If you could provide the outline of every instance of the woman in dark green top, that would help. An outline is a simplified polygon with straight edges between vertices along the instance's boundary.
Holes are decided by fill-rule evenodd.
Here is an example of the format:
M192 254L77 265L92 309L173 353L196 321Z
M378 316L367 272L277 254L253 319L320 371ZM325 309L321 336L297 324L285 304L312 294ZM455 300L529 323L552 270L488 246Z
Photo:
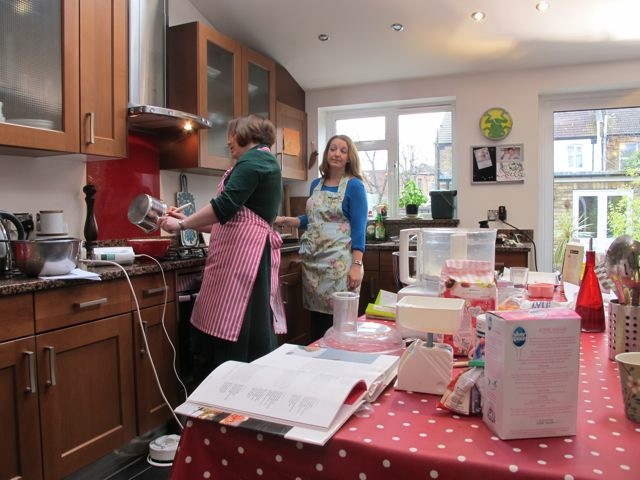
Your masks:
M215 368L225 360L251 361L277 348L276 333L286 333L286 324L278 287L281 238L271 227L282 200L282 183L280 166L269 149L275 140L275 130L271 122L260 117L253 115L232 120L228 128L228 147L236 164L225 173L210 204L188 217L170 210L168 215L160 220L161 227L169 232L189 228L212 232L202 285L190 322L194 326L193 343L195 380L199 383Z

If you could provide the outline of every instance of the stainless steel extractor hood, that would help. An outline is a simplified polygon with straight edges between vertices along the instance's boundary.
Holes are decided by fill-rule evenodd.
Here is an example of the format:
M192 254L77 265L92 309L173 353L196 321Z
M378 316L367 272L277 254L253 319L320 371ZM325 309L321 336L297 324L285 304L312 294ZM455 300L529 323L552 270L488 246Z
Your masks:
M166 58L167 0L129 0L129 110L129 130L159 133L170 131L177 132L209 128L213 125L209 120L200 116L166 107Z

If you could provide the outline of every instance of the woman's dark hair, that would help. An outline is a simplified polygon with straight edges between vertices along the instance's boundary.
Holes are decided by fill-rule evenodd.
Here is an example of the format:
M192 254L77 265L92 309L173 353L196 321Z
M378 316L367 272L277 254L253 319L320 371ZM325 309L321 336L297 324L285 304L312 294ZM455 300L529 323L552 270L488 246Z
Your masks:
M235 135L237 144L242 147L250 143L264 144L270 147L275 143L276 134L274 124L267 119L257 115L251 114L251 115L235 118L228 123L227 136Z

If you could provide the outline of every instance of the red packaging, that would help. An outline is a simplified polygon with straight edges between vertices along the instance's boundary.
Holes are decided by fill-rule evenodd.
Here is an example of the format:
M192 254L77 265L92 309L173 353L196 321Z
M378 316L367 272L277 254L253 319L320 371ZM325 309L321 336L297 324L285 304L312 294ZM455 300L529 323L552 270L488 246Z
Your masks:
M465 300L463 317L460 328L452 335L444 335L444 342L452 346L456 356L467 356L472 349L475 337L476 320L479 315L496 309L497 299L497 287L495 283L494 267L493 262L472 260L447 260L442 270L441 277L444 286L443 297L448 298L460 298Z

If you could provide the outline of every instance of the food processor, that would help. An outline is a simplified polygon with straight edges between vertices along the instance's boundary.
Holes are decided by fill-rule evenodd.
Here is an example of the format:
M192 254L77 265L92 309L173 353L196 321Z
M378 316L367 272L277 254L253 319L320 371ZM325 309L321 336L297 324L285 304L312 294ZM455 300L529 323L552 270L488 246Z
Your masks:
M489 261L495 265L495 253L496 229L434 228L412 228L400 230L399 263L400 281L406 286L398 291L398 300L407 295L428 296L438 296L442 293L441 272L446 260L453 259L459 259ZM415 256L415 276L411 276L409 272L409 258ZM412 236L416 236L416 249L415 253L409 250L409 241Z
M412 228L400 230L399 261L399 272L400 282L405 286L398 291L397 297L398 301L407 296L440 297L444 290L444 286L441 277L442 269L446 261L451 259L488 261L495 267L495 252L496 230L484 228L473 229L457 228ZM398 330L404 338L412 337L426 340L426 335L424 331L417 330L398 324ZM414 258L415 262L414 266L415 276L410 275L409 258ZM409 251L410 241L416 237L416 251Z

